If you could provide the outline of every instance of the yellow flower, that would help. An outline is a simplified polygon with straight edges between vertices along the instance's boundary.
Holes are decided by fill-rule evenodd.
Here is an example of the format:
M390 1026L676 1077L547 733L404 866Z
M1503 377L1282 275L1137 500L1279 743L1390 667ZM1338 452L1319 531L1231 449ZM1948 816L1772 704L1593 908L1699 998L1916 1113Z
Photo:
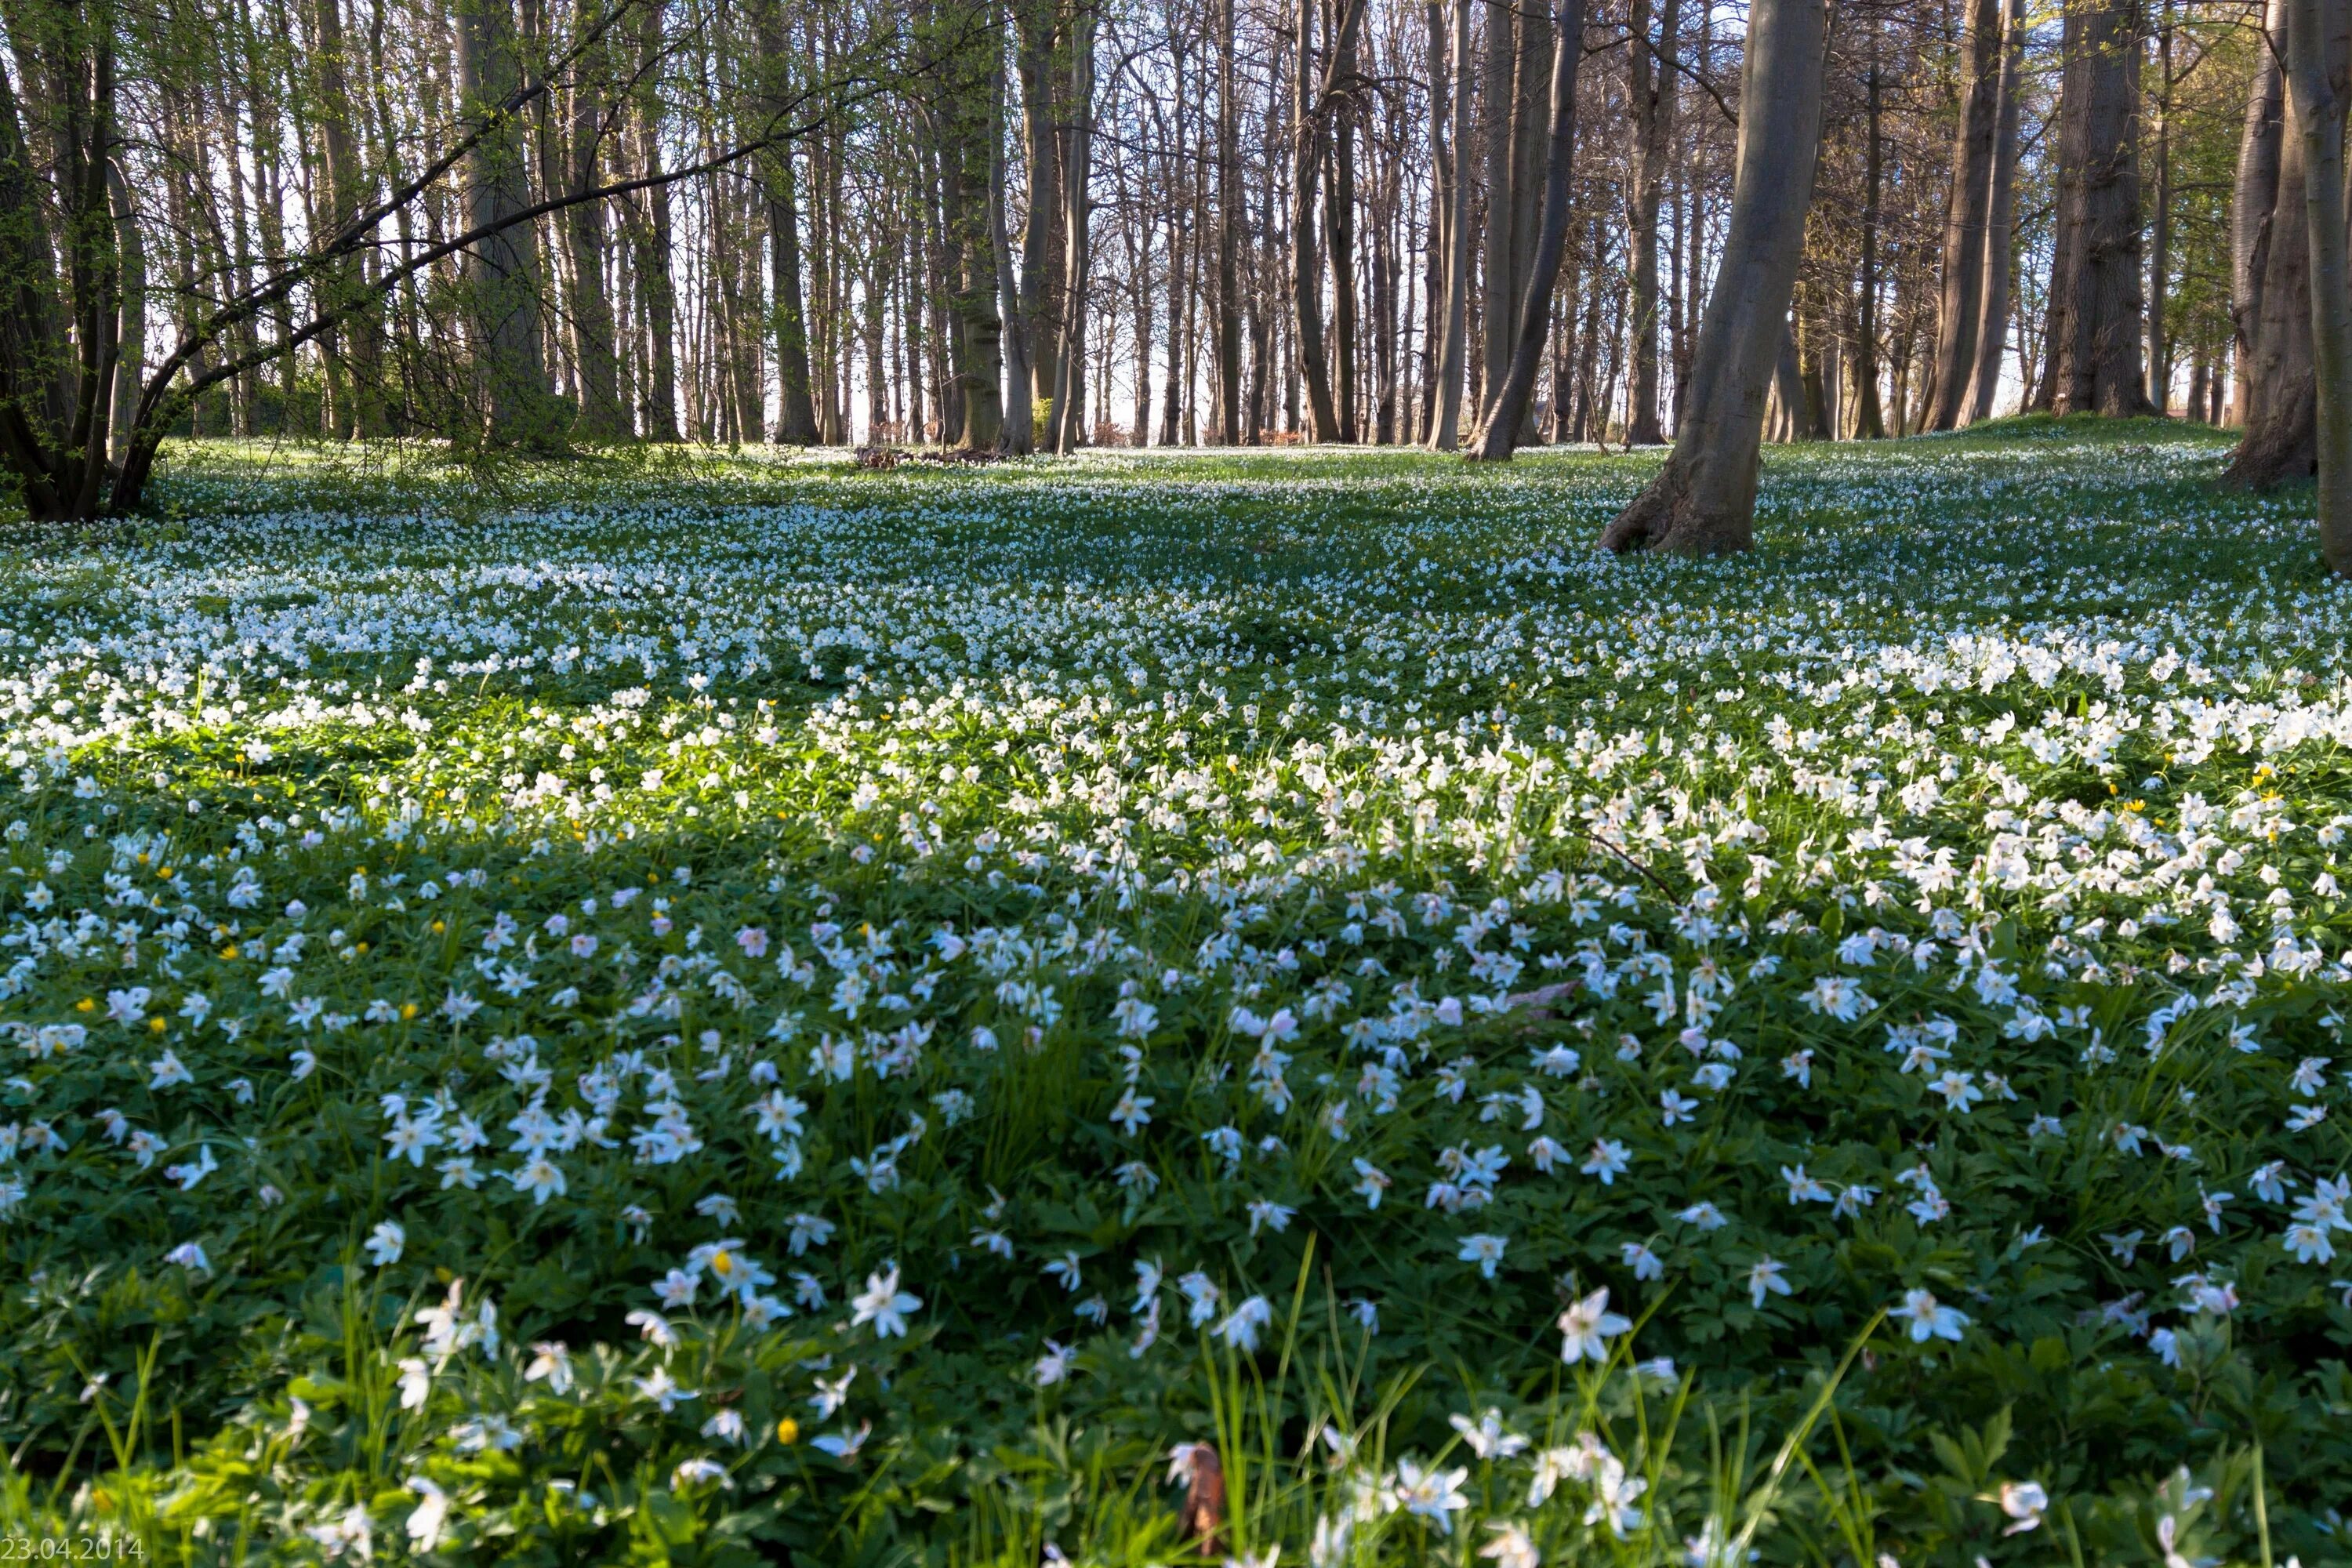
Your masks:
M139 852L136 858L137 864L145 865L149 863L150 857L147 852Z
M77 1004L77 1011L89 1012L95 1010L96 1004L93 998L85 997Z
M364 941L356 943L356 951L363 955L370 951L370 944Z
M148 1026L152 1032L162 1033L167 1028L167 1020L160 1015L149 1017Z
M404 1021L413 1020L418 1012L417 1005L413 1002L403 1003L400 1011L400 1015Z
M446 924L443 921L436 919L431 924L430 931L437 935L446 931Z
M797 1443L800 1433L798 1423L793 1417L785 1416L777 1423L776 1435L780 1443L788 1446Z
M237 958L239 952L238 945L232 943L221 950L220 956L225 960L234 960Z
M175 874L173 868L169 867L160 868L157 874L160 879L170 880Z

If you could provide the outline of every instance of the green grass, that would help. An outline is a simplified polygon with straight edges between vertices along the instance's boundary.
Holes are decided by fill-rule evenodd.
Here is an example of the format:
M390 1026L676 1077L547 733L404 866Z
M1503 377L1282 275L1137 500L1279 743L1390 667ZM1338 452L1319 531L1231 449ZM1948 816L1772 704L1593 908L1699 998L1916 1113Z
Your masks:
M699 452L468 470L420 452L210 447L173 452L153 518L91 531L0 531L0 1515L23 1541L128 1540L171 1562L379 1560L982 1564L1198 1561L1164 1472L1179 1442L1219 1449L1233 1506L1217 1550L1246 1563L2334 1563L2351 1457L2345 1068L2349 598L2318 571L2305 494L2219 490L2226 437L2190 427L2020 420L1955 438L1770 452L1751 557L1615 562L1591 543L1658 455L1548 451L1487 468L1414 452L1114 453L971 468Z

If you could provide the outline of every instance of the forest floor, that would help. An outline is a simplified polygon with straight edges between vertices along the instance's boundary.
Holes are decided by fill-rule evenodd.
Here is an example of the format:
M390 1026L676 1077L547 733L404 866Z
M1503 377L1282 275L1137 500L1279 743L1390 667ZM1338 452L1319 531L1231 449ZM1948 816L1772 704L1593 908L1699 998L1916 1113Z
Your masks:
M2216 489L2227 438L2197 429L2017 422L1963 438L1769 452L1755 553L1712 563L1609 559L1592 542L1659 456L1543 451L1490 469L1414 453L1120 454L975 468L706 456L481 475L249 446L174 453L160 519L92 535L0 529L0 1557L134 1541L151 1560L1119 1564L1190 1561L1182 1443L1222 1456L1221 1554L1248 1563L2335 1563L2352 1478L2352 1232L2345 830L2352 825L2352 594L2319 571L2305 491L2254 500Z

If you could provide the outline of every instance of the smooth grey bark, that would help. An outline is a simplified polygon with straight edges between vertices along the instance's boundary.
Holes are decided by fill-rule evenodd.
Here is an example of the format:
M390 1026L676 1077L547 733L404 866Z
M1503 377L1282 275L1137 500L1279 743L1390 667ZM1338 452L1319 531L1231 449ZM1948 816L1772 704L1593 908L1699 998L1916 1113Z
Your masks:
M1695 345L1687 412L1664 469L1602 534L1602 546L1620 552L1639 550L1717 555L1750 546L1763 416L1799 265L1819 153L1826 19L1825 0L1754 0L1749 12L1734 186L1721 258Z
M2340 47L2347 9L2343 0L2292 0L2287 8L2288 47L2284 75L2303 160L2311 328L2314 349L2318 536L2323 558L2333 574L2352 577L2352 270L2347 270L2344 177L2346 53Z
M2279 62L2284 45L2285 0L2269 0L2264 19L2264 45L2257 52L2233 183L2231 218L2231 292L2230 304L2237 374L2232 393L2231 424L2250 429L2259 416L2263 388L2252 370L2259 354L2258 340L2275 210L2280 194L2284 121L2284 88Z
M2053 412L2125 416L2152 413L2143 376L2144 289L2137 111L2140 76L2136 0L2098 0L2083 7L2077 47L2081 68L2067 79L2064 114L2077 122L2072 150L2080 161L2063 195L2075 239L2066 271L2053 279L2053 296L2064 300L2064 331L2054 334ZM2062 139L2062 162L2070 146Z
M2001 46L2001 0L1972 0L1967 45L1968 85L1952 158L1952 176L1942 244L1940 308L1934 368L1936 393L1927 421L1929 429L1956 428L1967 405L1970 372L1977 362L1977 338L1984 324L1982 301L1997 153L2000 94L2007 56Z
M118 162L110 159L106 176L114 216L117 254L121 270L117 356L114 368L109 447L110 459L119 467L126 455L142 388L146 344L145 318L147 305L146 251L138 211Z
M1069 121L1061 136L1061 163L1063 172L1064 298L1053 385L1053 450L1059 455L1073 451L1084 439L1083 414L1076 405L1083 401L1085 299L1090 256L1089 177L1094 115L1095 17L1082 11L1071 25Z
M773 439L777 445L809 446L816 442L817 427L812 392L800 225L793 148L788 144L768 153L761 170L767 209L772 291L772 327L775 343L779 406ZM782 108L792 45L778 0L760 0L755 13L763 48L772 110Z
M1633 340L1628 394L1629 406L1628 444L1657 444L1664 438L1658 413L1660 381L1658 255L1659 224L1675 97L1675 38L1679 19L1679 0L1664 0L1658 17L1659 40L1654 62L1648 37L1649 0L1633 0L1629 40L1629 68L1636 161L1629 234L1630 310Z
M1301 0L1297 51L1290 223L1295 357L1307 396L1311 440L1336 439L1340 433L1321 313L1319 252L1315 241L1317 203L1332 108L1341 90L1365 8L1365 0L1345 0L1319 79L1311 72L1311 29L1307 19L1314 13L1313 0Z
M1021 307L1019 283L1011 251L1004 151L1006 77L1001 49L992 74L994 108L989 159L989 237L993 254L1002 334L1004 383L1003 419L998 449L1006 456L1028 456L1034 446L1034 405L1028 325Z
M1238 255L1244 201L1237 155L1236 22L1234 0L1218 0L1218 111L1216 149L1218 190L1216 357L1218 374L1219 436L1223 446L1236 446L1241 441L1242 364L1242 330Z
M2307 204L2304 199L2307 152L2289 107L2284 110L2274 202L2269 218L2250 359L2242 365L2241 376L2252 384L2242 437L2223 479L2232 484L2259 489L2311 476L2315 465L2315 347L2312 334L2311 261ZM2284 0L2276 44L2283 59L2288 47L2294 0Z
M1486 198L1480 246L1482 353L1475 403L1468 423L1473 426L1497 389L1507 360L1513 306L1517 297L1514 284L1512 232L1516 47L1512 0L1484 0L1486 8L1479 110Z
M1549 126L1538 239L1517 310L1517 324L1505 379L1488 412L1475 457L1487 460L1509 460L1527 418L1551 312L1552 297L1564 251L1570 214L1576 112L1576 83L1582 42L1582 0L1561 0L1552 20L1553 55L1549 67Z
M571 347L578 371L580 405L573 430L593 442L625 439L630 433L627 412L620 400L618 351L613 309L605 283L608 239L604 204L584 198L598 186L605 102L594 85L595 71L584 68L577 73L571 88L568 185L578 201L565 213L562 226L572 269Z
M1466 129L1472 77L1469 0L1454 0L1452 55L1454 67L1453 121L1455 134L1449 164L1453 172L1446 230L1445 298L1440 382L1435 419L1427 442L1433 450L1452 451L1458 446L1460 414L1465 390L1468 276L1470 260L1468 180L1461 132Z
M1990 176L1985 238L1981 259L1982 281L1978 293L1979 321L1967 403L1967 421L1973 424L1990 418L1999 384L2009 325L2015 205L2014 184L2018 161L2025 32L2024 0L2009 0L1997 95L1995 141Z
M469 227L490 229L469 251L465 268L474 333L472 347L480 436L495 444L548 444L562 434L552 427L553 400L541 343L537 257L530 230L511 221L530 204L524 120L509 116L480 139L466 161L464 204ZM469 117L491 112L516 90L521 74L512 0L461 0L455 14L462 109Z

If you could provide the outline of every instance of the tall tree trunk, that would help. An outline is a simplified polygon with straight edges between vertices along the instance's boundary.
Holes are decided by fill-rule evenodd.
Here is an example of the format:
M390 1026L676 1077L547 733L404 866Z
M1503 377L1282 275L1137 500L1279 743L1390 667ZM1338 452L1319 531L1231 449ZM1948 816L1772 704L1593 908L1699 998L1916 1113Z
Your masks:
M800 228L793 144L787 143L768 153L760 168L767 205L778 404L774 439L778 445L811 446L817 437L809 359ZM766 59L761 63L769 76L765 110L772 116L782 113L790 87L784 74L793 58L779 0L760 0L755 14Z
M1659 417L1659 221L1667 167L1676 84L1674 63L1680 0L1663 0L1658 14L1659 41L1654 61L1648 36L1649 0L1633 0L1629 52L1635 159L1629 258L1633 335L1627 439L1630 444L1657 444L1664 438Z
M1295 353L1307 398L1312 440L1335 440L1340 432L1321 315L1319 264L1315 235L1319 178L1332 110L1346 82L1341 74L1344 62L1351 60L1366 0L1340 0L1341 11L1319 80L1311 70L1311 17L1316 0L1301 0L1297 47L1291 220Z
M1570 219L1570 195L1576 114L1576 78L1582 45L1582 0L1559 0L1559 10L1552 20L1553 57L1549 64L1549 125L1538 237L1517 311L1518 323L1504 382L1487 416L1475 457L1488 460L1509 460L1528 413L1534 384L1540 362Z
M1469 246L1469 195L1465 147L1472 82L1470 0L1453 0L1452 55L1454 74L1452 101L1454 135L1447 157L1449 205L1444 225L1446 252L1441 361L1435 417L1428 440L1432 450L1453 451L1458 444L1461 409L1465 389Z
M2093 0L2083 8L2077 47L2081 68L2067 77L2065 116L2076 123L2076 134L2061 144L2062 163L2071 147L2080 161L2073 182L2061 184L2076 237L2067 274L2053 279L2053 298L2064 294L2064 331L2054 338L2053 411L2123 416L2150 413L2143 373L2144 300L2137 133L2139 50L2136 29L2137 0Z
M2162 0L2162 19L2158 31L2158 87L2156 95L2155 185L2148 267L2147 326L2147 399L2158 415L2168 414L2173 350L2167 328L2167 308L2170 288L2172 192L2170 146L2172 124L2174 24L2172 0Z
M1517 28L1515 75L1511 185L1511 294L1502 333L1489 339L1500 346L1500 366L1489 371L1488 381L1498 398L1507 379L1520 321L1520 310L1539 241L1542 199L1546 189L1553 45L1551 22L1540 3L1531 5L1514 5ZM1524 444L1536 440L1531 394L1521 398L1522 422L1515 441Z
M2269 223L2252 360L2241 365L2241 377L2256 383L2252 413L2225 479L2258 489L2306 477L2316 471L2317 344L2313 332L2318 319L2312 295L2316 247L2307 231L2311 208L2307 197L2309 143L2290 100L2281 145L2275 202ZM2284 0L2278 45L2284 57L2292 49L2298 0ZM2293 91L2282 71L2282 93Z
M1358 378L1358 298L1355 174L1357 103L1351 85L1357 73L1354 42L1349 40L1344 56L1334 58L1335 79L1344 86L1332 109L1334 122L1330 138L1330 181L1326 205L1326 232L1333 280L1333 322L1334 395L1337 416L1336 439L1352 445L1360 439L1357 416Z
M1928 427L1946 431L1960 424L1984 316L1982 294L1987 274L1985 258L1990 230L2004 65L2001 0L1972 0L1967 47L1968 83L1953 158L1941 258L1941 298L1934 371L1937 391L1928 416Z
M614 317L605 280L607 252L606 214L604 202L582 200L566 211L562 221L572 270L571 344L580 380L580 408L574 429L592 441L625 439L629 433L627 412L619 396L618 356ZM600 152L606 106L593 68L583 68L572 86L569 185L575 197L595 189L600 178ZM582 17L583 26L593 24L593 14Z
M145 320L147 306L146 252L138 207L116 160L109 160L106 174L114 218L116 252L121 271L117 334L120 343L113 374L108 456L118 468L127 454L143 377L146 339Z
M1062 145L1057 118L1063 110L1053 68L1057 41L1057 7L1052 0L1015 0L1013 7L1017 27L1016 56L1021 79L1028 193L1022 248L1020 287L1021 307L1035 401L1049 400L1061 360L1055 322L1060 288L1059 221L1067 203L1063 192Z
M1444 346L1451 185L1454 179L1447 12L1444 0L1425 0L1423 10L1429 112L1428 138L1430 146L1429 207L1425 225L1423 277L1424 311L1419 440L1433 444Z
M541 334L539 274L531 230L511 220L530 204L525 121L507 117L480 138L466 161L465 220L471 228L501 225L473 247L467 258L467 285L474 328L473 353L481 436L495 444L550 445L560 438ZM457 63L465 111L470 118L493 113L520 83L521 66L511 0L460 0L457 9Z
M1217 255L1217 341L1219 431L1221 445L1239 445L1242 428L1242 334L1238 252L1243 216L1243 195L1237 153L1238 120L1234 0L1218 0L1216 48L1218 52L1218 116L1216 132L1218 216Z
M1881 218L1884 149L1880 56L1883 24L1874 16L1864 24L1872 30L1866 84L1866 117L1865 189L1861 241L1861 279L1853 353L1856 401L1855 437L1864 440L1885 439L1885 430L1878 384L1878 239Z
M315 0L316 29L320 47L318 101L310 111L316 115L325 153L330 189L330 227L339 227L361 211L367 198L349 89L351 63L345 43L340 0ZM345 321L327 337L332 353L347 357L352 399L344 431L354 436L379 436L386 433L381 326L362 258L356 258L334 268L325 287L354 309Z
M1515 204L1512 184L1516 110L1514 6L1510 0L1486 0L1479 109L1486 195L1481 248L1480 343L1473 426L1496 396L1507 363L1517 291L1514 277L1513 217Z
M1010 244L1005 163L1005 72L1000 49L993 72L994 125L990 145L989 201L990 237L994 254L1004 363L1004 406L1000 451L1007 456L1025 456L1033 450L1034 435L1029 319L1021 305L1020 279L1015 271Z
M1763 412L1801 257L1819 148L1826 18L1823 0L1753 0L1749 15L1734 188L1718 270L1705 310L1694 353L1689 413L1664 467L1647 488L1605 531L1601 543L1612 551L1663 550L1696 555L1746 550L1751 542Z
M2279 60L2284 49L2286 0L2268 0L2263 47L2258 48L2234 176L2231 217L2231 290L2230 305L2236 363L2231 424L2250 430L2261 416L2264 387L2251 372L2260 354L2258 340L2275 210L2280 197L2284 131L2284 87Z
M1084 439L1081 409L1084 389L1084 329L1090 222L1089 177L1094 112L1094 16L1082 13L1072 25L1069 121L1062 135L1064 266L1064 297L1053 389L1054 452L1067 454Z
M676 291L673 279L671 214L667 185L656 184L642 194L643 211L633 234L633 264L638 289L638 313L646 342L639 379L641 433L651 441L675 443L679 439L676 346ZM633 117L639 177L657 180L662 171L659 134L662 108L656 89L663 47L659 6L648 5L641 12L638 47L639 83Z
M2311 336L2314 343L2318 534L2323 560L2336 576L2352 576L2352 268L2347 268L2344 181L2347 33L2352 16L2341 0L2289 0L2285 81L2303 158Z
M2018 159L2025 34L2024 0L2009 0L1997 92L1994 141L1990 171L1981 284L1978 291L1979 316L1966 408L1969 423L1990 419L2000 382L2009 321L2015 208L2014 182Z

